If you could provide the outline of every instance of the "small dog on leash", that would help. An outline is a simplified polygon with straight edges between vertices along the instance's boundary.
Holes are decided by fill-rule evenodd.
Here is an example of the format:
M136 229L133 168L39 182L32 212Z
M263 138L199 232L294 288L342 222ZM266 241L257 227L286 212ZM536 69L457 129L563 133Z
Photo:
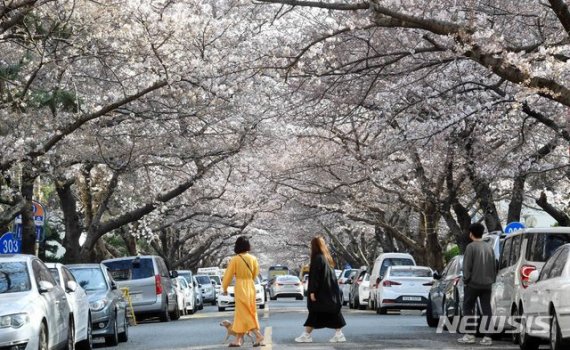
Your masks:
M223 342L225 343L231 336L237 336L237 335L232 329L232 325L234 324L228 320L222 320L219 325L226 328L226 336ZM255 343L255 340L251 333L252 332L247 332L245 335L251 339L252 343ZM245 341L245 336L244 339Z

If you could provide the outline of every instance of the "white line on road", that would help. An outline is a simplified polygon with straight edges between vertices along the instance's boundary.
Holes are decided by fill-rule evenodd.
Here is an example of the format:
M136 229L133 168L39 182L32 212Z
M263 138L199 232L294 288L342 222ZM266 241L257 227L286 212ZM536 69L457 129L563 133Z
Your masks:
M264 341L265 345L264 350L272 350L272 328L270 325L269 327L265 327L264 334Z

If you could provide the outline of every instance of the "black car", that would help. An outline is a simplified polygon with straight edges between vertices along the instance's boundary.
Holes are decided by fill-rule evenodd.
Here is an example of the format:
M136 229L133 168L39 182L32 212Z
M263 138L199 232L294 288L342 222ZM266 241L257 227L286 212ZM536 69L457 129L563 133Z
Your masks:
M451 319L456 316L462 316L463 292L463 255L459 255L451 259L441 274L434 273L434 283L428 295L428 304L426 314L426 318L427 322L430 327L437 327L440 317L447 317Z

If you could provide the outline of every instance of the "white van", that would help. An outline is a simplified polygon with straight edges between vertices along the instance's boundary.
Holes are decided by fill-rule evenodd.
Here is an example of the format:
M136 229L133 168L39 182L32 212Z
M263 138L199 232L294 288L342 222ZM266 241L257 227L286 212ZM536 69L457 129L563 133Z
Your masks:
M369 309L376 310L378 305L377 300L377 295L378 287L384 277L387 269L391 266L415 266L416 263L413 257L407 253L382 253L376 258L370 277L370 297L368 303Z

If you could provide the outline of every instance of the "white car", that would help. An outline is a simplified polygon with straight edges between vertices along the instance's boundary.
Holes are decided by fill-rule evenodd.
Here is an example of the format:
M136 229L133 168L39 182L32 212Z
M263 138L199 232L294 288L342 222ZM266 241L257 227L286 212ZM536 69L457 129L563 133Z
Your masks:
M297 276L287 275L281 275L279 276L275 276L270 283L269 289L270 299L273 300L277 300L278 297L294 297L298 300L303 300L304 296L304 290L302 284L300 280Z
M76 345L76 349L92 349L93 344L91 319L88 296L85 291L77 282L75 278L69 270L63 264L57 263L45 263L57 283L66 293L71 315L73 320L74 330L74 337Z
M433 283L433 272L429 267L419 266L392 266L387 269L383 278L377 289L377 308L376 310L378 314L386 314L387 309L413 309L422 310L427 308L428 294Z
M358 271L358 269L354 269L350 268L348 269L344 269L341 273L339 278L338 279L339 288L342 290L343 300L343 305L346 305L349 301L350 288L351 286L350 282L351 280Z
M191 288L184 277L179 276L173 279L173 284L176 291L178 306L182 314L193 314L196 310L196 299L194 293L194 288Z
M59 348L65 346L70 349L74 348L73 329L70 325L70 311L65 292L56 282L48 269L43 262L34 256L28 255L0 255L0 349L38 349L43 350Z
M560 350L570 348L570 300L569 296L570 286L570 244L565 244L556 250L552 256L545 264L540 272L534 270L530 275L530 284L521 294L523 317L521 321L520 345L522 350L536 350L543 338L549 340L551 350Z
M307 296L308 285L309 275L307 274L306 273L303 277L303 287L304 295Z
M227 295L219 294L217 299L218 311L222 312L226 310L226 308L231 308L235 307L235 296L234 292L235 286L235 278L228 287ZM266 303L265 294L265 290L260 281L258 277L254 281L255 290L256 294L256 304L260 309L264 309Z
M376 297L378 294L378 290L384 278L386 270L391 266L415 266L416 264L414 259L410 254L404 253L381 253L376 259L370 273L370 297L368 301L368 308L372 310L378 310L378 301Z

